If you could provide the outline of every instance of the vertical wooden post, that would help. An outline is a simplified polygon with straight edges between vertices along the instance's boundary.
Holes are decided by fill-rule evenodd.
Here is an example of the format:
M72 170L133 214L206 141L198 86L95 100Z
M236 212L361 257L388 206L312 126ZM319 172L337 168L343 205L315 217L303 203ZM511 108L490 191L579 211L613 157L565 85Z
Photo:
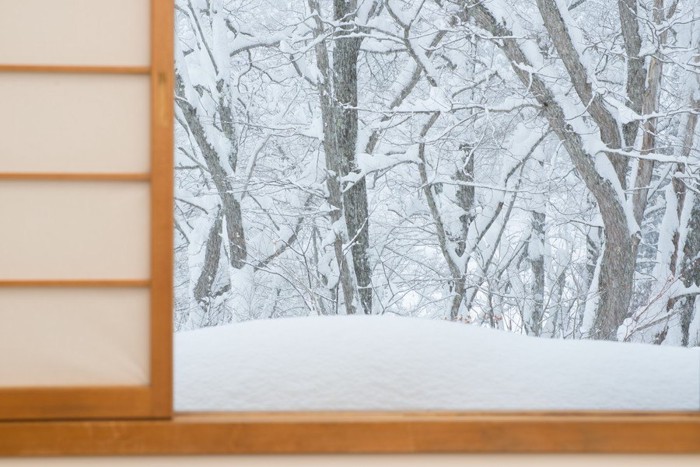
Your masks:
M168 417L172 415L173 406L172 397L172 355L173 265L173 208L174 170L173 165L174 49L173 45L174 29L174 0L152 0L151 15L151 206L151 367L152 415L156 417Z

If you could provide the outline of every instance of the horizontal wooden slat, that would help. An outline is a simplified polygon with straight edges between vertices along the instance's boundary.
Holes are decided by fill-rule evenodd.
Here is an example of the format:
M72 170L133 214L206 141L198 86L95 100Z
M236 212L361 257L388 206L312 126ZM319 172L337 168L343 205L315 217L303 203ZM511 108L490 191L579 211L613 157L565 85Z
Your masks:
M14 64L0 64L0 72L19 72L42 73L58 73L81 74L115 74L138 75L148 75L150 72L150 67L142 66L94 66L72 65L36 65Z
M361 413L280 413L276 414L246 413L240 414L178 414L171 420L139 421L49 422L43 423L24 422L0 424L0 455L48 456L55 455L150 455L362 453L629 453L700 453L700 414L549 414Z
M99 280L85 279L77 279L75 280L0 280L0 287L82 287L91 288L100 287L117 288L121 287L125 288L138 287L150 287L150 280L132 279Z
M53 388L6 388L0 389L0 419L26 419L40 420L86 418L99 419L99 418L116 419L145 417L151 414L152 398L151 388L147 386L111 386L109 387L75 387ZM13 425L6 422L0 422L0 431L5 427Z
M148 181L152 176L148 173L62 173L52 172L50 173L0 173L0 180L30 180L53 181Z

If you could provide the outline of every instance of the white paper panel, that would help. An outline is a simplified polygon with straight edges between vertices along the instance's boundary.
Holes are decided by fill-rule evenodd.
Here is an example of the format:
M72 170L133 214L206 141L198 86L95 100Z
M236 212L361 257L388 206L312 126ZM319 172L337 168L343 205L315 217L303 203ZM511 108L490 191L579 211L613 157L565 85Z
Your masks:
M149 184L144 182L70 182L2 181L0 185L0 217L2 224L0 231L0 279L149 279L149 226Z
M150 60L149 41L150 2L146 0L0 0L0 63L11 64L62 64L85 65L148 65Z
M149 80L147 76L84 75L0 73L0 100L4 109L0 114L0 126L2 133L0 140L0 172L149 172Z
M132 385L146 385L149 381L149 289L0 288L0 362L0 387Z

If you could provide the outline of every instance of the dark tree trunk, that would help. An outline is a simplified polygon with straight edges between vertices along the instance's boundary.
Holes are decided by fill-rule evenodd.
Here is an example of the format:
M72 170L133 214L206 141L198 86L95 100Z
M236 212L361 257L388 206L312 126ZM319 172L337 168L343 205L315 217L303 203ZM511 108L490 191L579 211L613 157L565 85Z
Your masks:
M529 335L541 336L544 317L545 268L544 259L545 226L546 216L545 212L533 211L531 220L532 234L531 242L537 242L536 251L528 251L533 277L533 281L531 289L532 301L532 309L529 323L525 323Z
M358 98L357 63L362 38L346 36L355 32L353 25L346 25L336 39L333 54L333 79L335 103L334 137L340 176L344 177L357 170L356 158L358 126L358 114L357 110ZM372 314L372 300L371 271L368 255L369 245L369 227L366 182L363 178L345 189L343 193L343 204L345 221L349 239L352 243L352 253L353 263L361 306L365 314ZM357 7L356 1L334 0L334 20L342 22L352 22Z
M341 179L357 170L356 151L358 128L358 116L357 63L362 39L351 35L357 32L353 22L357 7L356 0L333 0L334 20L340 24L333 43L332 66L330 62L328 49L323 41L316 45L317 64L325 80L319 86L324 132L323 144L328 172L326 183L328 190L328 201L331 207L330 218L337 230L337 222L343 222L347 238L339 231L333 244L339 267L339 280L342 290L347 314L356 314L355 297L359 297L359 304L365 314L372 314L372 302L371 270L368 257L369 243L369 225L366 186L364 178L343 189ZM345 259L344 242L351 242L352 269ZM316 18L316 37L322 33L323 23ZM319 11L318 2L310 1L311 8Z
M461 149L464 151L464 155L461 168L455 172L454 179L462 184L458 185L456 192L456 204L460 207L463 212L459 217L460 227L459 237L456 240L457 245L456 250L457 255L461 257L465 253L467 235L474 216L475 187L473 186L474 176L474 155L471 147L467 145L462 145Z
M680 277L685 287L700 286L700 200L694 192L692 195L687 195L687 199L692 197L693 204L687 225L687 235L683 247L683 260L680 266ZM689 328L693 318L697 298L697 294L690 294L680 299L677 305L680 316L682 335L682 344L686 346L698 344L696 336L689 336Z
M211 299L214 295L212 288L218 271L222 244L222 215L220 212L216 218L210 229L206 245L204 262L198 279L193 291L194 297L202 309L206 311Z

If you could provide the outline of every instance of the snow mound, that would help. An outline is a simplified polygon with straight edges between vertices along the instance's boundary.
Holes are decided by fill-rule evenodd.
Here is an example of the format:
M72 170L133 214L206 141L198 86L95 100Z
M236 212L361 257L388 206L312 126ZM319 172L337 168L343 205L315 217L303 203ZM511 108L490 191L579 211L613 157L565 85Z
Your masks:
M562 410L595 409L628 410L698 410L700 406L700 348L675 348L625 343L539 339L451 322L380 316L298 318L256 321L180 333L175 337L175 409L181 411L386 410Z

